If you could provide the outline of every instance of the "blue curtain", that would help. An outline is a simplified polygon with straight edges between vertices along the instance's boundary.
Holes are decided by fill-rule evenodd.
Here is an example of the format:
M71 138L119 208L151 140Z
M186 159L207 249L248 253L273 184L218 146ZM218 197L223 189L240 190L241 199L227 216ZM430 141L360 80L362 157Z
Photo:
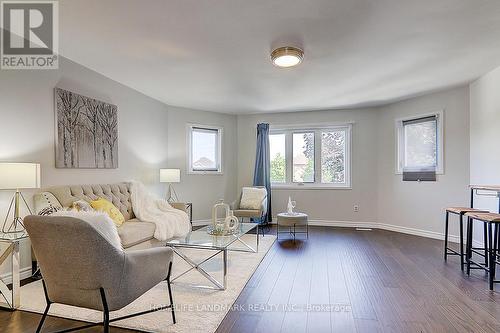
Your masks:
M270 158L269 135L269 124L265 123L257 124L257 139L256 154L253 185L256 186L265 186L267 190L268 199L268 203L267 214L264 219L264 221L260 221L260 223L264 223L271 222L272 218L271 205L271 191L270 168Z

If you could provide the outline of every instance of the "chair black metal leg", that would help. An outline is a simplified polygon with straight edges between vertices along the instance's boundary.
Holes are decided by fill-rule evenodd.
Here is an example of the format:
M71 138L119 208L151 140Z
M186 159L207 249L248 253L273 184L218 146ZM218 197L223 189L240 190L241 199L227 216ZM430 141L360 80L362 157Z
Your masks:
M41 319L37 328L36 333L40 333L45 320L47 316L48 312L50 308L51 303L47 303L47 305Z
M46 281L42 280L42 283L44 291L44 295L47 303L46 308L44 312L37 328L36 333L40 333L45 320L47 316L49 310L52 303L49 298L45 282Z
M444 260L447 261L448 247L448 237L449 219L449 213L447 210L445 217L445 231L444 238L445 236L444 242Z
M104 333L108 333L109 331L109 310L106 299L104 290L101 286L100 291L103 307L103 331Z
M488 251L488 245L487 247L488 239L488 228L487 223L484 223L483 221L484 244L484 248L485 266L487 267L489 266L488 263L489 256Z
M169 295L171 310L172 319L174 324L176 324L175 311L174 307L175 308L173 300L173 295L171 289L171 285L170 278L172 266L172 261L169 266L169 269L167 277L167 284Z
M464 248L463 229L463 216L464 215L460 214L460 229L459 233L460 241L460 254L461 266L461 270L464 271Z

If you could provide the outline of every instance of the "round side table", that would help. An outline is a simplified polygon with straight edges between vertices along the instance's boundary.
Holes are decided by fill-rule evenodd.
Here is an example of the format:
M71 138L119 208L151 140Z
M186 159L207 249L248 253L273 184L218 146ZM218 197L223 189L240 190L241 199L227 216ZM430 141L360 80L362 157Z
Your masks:
M295 241L296 234L305 233L308 240L308 215L304 213L296 212L298 213L281 213L277 214L277 239L279 239L280 227L288 227L289 230L286 233L292 234ZM296 226L305 227L305 231L296 231ZM281 232L284 233L286 232Z

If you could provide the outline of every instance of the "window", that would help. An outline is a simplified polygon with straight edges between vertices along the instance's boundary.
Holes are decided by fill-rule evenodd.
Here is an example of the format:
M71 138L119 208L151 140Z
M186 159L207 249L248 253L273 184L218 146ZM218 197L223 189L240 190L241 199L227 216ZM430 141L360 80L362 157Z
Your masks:
M269 136L270 142L271 168L271 181L274 187L334 188L350 188L350 147L351 125L338 125L326 127L312 126L308 128L272 129Z
M314 141L315 133L313 132L307 132L303 133L293 133L293 172L293 183L314 183L315 179L314 161L315 149Z
M197 125L188 125L188 145L189 149L188 158L188 164L189 168L188 172L193 173L222 173L222 128L216 127Z
M443 173L442 136L442 112L439 113L397 120L398 145L397 173L401 173L404 171L416 172L425 171L434 171L437 173Z
M286 173L285 150L285 134L269 134L270 146L270 159L271 169L271 183L286 183Z

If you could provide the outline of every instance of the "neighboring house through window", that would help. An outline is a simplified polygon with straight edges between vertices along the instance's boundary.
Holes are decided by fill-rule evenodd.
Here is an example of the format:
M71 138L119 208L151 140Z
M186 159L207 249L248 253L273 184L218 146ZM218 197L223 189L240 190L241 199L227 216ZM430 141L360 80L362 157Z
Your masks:
M222 137L223 131L221 127L189 124L187 132L188 132L188 170L189 173L214 173L218 174L222 173Z

